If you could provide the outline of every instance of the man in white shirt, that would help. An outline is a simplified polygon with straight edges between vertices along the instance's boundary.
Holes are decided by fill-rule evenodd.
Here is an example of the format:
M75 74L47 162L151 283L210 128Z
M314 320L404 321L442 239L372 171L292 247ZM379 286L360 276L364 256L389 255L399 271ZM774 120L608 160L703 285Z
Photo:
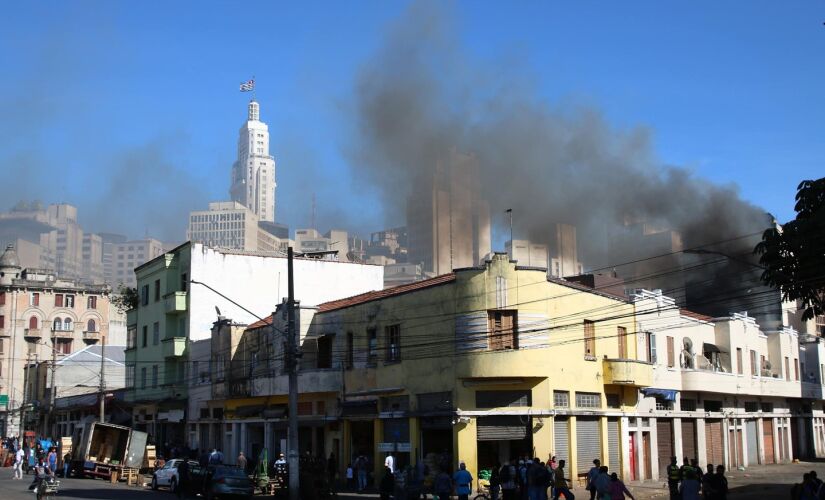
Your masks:
M394 458L391 453L385 458L385 464L384 462L385 467L389 468L393 473L397 471L395 470L394 465Z
M18 448L15 454L14 471L13 479L22 479L22 470L25 454L22 448Z

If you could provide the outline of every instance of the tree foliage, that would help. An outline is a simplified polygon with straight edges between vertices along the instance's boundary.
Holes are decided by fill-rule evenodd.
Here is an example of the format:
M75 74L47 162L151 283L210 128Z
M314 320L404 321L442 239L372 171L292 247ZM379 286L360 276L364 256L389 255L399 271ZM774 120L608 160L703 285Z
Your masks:
M137 288L129 287L120 284L117 295L112 296L111 301L119 311L123 313L138 306L139 298Z
M825 177L817 180L804 180L798 187L795 209L797 213L796 218L779 227L772 228L764 232L761 242L756 245L755 252L760 255L760 262L765 269L761 278L767 285L780 289L784 300L800 300L803 308L803 320L808 320L817 315L825 314Z

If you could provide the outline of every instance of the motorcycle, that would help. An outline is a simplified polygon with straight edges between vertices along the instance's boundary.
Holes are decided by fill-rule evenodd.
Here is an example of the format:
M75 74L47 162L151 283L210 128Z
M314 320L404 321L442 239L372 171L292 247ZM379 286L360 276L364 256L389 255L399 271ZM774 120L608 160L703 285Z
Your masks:
M57 495L60 483L57 479L52 476L44 478L36 488L36 496L37 500L43 500L44 498L51 497Z

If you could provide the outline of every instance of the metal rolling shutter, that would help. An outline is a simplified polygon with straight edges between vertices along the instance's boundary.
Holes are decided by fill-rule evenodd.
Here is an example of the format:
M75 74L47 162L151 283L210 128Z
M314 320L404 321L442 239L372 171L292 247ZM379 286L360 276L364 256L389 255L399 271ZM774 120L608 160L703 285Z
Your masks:
M765 464L775 464L773 429L773 420L769 418L763 419L763 434L764 448Z
M682 429L682 455L691 458L698 458L697 453L696 421L691 419L683 419L681 423Z
M556 417L554 420L554 453L558 460L564 460L569 463L569 450L568 419L567 417L562 418Z
M707 463L710 464L717 465L724 464L724 452L723 443L722 424L721 420L715 419L717 420L706 420L705 425L707 456Z
M748 451L747 449L748 465L756 465L758 461L758 441L756 420L747 420L745 428L747 436L747 441Z
M619 423L618 418L610 417L608 420L608 457L609 463L607 465L611 471L620 472L620 442Z
M529 418L525 417L527 421L526 423L518 416L493 416L491 417L479 417L477 421L477 439L480 441L522 440L528 436L528 428Z
M579 473L586 472L593 466L593 460L601 457L601 447L599 423L599 418L583 418L579 417L576 422L577 448L577 466Z
M657 431L657 446L659 470L660 477L667 477L667 467L670 462L671 457L674 456L673 435L673 421L670 419L657 419L656 425Z

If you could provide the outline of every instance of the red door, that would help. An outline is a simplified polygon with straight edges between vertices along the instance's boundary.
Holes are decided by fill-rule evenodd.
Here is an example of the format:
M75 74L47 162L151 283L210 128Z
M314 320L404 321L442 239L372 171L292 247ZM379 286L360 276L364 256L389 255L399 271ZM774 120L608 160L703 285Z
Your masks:
M638 480L638 464L636 458L636 435L634 431L629 434L629 450L630 470L631 480Z

